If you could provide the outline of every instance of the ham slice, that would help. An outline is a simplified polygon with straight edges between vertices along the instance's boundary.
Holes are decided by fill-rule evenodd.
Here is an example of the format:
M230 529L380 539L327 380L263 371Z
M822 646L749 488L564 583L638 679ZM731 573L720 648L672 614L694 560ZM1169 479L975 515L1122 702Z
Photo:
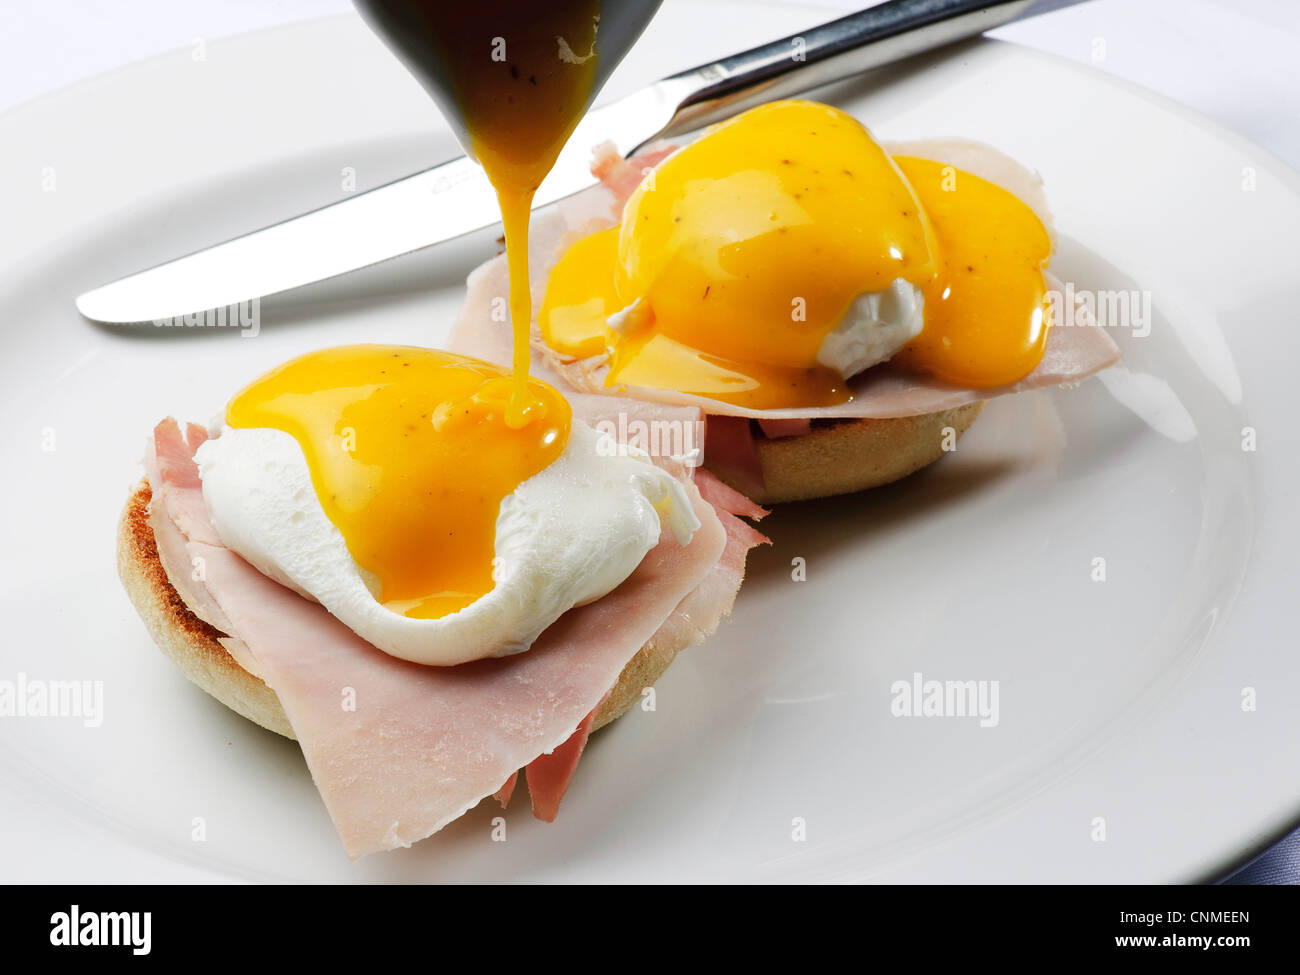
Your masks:
M519 772L517 771L510 776L499 790L494 794L494 798L500 803L503 809L508 807L511 798L519 777Z
M771 540L740 518L762 520L769 512L719 480L706 470L696 472L695 483L701 497L713 507L726 533L726 544L719 560L701 582L680 604L654 635L652 641L683 647L698 643L712 633L731 609L743 579L748 550ZM527 767L526 776L535 816L546 821L553 820L585 745L597 708L562 746L549 756L541 756ZM516 776L512 776L495 796L506 807L516 784Z
M192 454L207 437L207 431L195 424L187 424L188 444L175 419L168 418L156 427L146 455L146 468L153 467L151 482L156 478L155 499L161 498L177 527L187 538L218 544L219 539L209 520L201 492L201 483Z
M764 435L770 439L775 439L802 435L811 431L811 418L807 417L791 419L761 419L757 421Z
M572 778L591 732L596 712L594 708L583 720L569 738L552 752L538 757L527 766L526 776L534 817L552 823L558 814L560 803Z
M596 602L570 611L545 631L528 653L447 668L425 667L388 656L367 644L321 607L268 579L212 537L192 459L194 443L185 444L172 420L155 431L156 458L148 466L155 499L184 538L187 555L204 560L204 587L251 658L250 663L278 695L348 855L355 857L408 845L433 833L489 795L507 802L520 768L527 767L538 816L553 817L581 754L591 716L628 662L649 639L694 639L728 612L743 572L745 552L763 537L733 514L763 512L703 474L704 489L723 506L717 510L690 488L701 527L684 548L667 532L623 585Z
M697 482L697 487L702 497L714 507L715 511L758 521L767 516L770 512L757 504L743 494L727 485L708 472L700 472ZM754 544L768 543L770 540L760 535L753 529L748 529L758 536Z
M647 170L657 165L677 150L678 145L662 142L647 146L630 159L623 159L612 142L604 142L594 148L591 172L613 195L619 210L636 189L646 174Z
M694 408L707 415L757 418L768 437L791 436L808 430L807 423L813 418L854 419L906 417L955 408L969 403L1033 389L1077 383L1118 362L1119 350L1104 329L1090 321L1085 305L1076 304L1075 325L1052 327L1042 362L1028 377L1012 385L979 389L954 386L936 378L908 373L884 363L849 380L853 398L845 403L815 408L750 409L687 393L641 387L605 387L608 365L605 355L575 360L546 347L536 322L531 325L536 373L561 389L577 391L577 401L588 395L628 398L678 408ZM541 307L548 275L570 243L582 236L616 223L645 166L654 165L675 148L663 144L626 162L616 161L605 147L598 149L593 171L607 182L569 199L554 212L534 217L530 246L531 283L534 309ZM893 155L912 155L949 163L1008 189L1033 208L1053 236L1054 232L1041 181L1036 174L992 147L968 140L946 139L884 144ZM500 362L509 362L510 323L491 321L490 298L505 293L504 257L498 257L472 273L462 315L452 338L451 348ZM1048 287L1060 290L1060 282L1049 274Z
M199 487L198 471L192 453L207 438L207 431L194 424L187 425L189 438L188 445L175 419L168 418L159 424L145 446L144 466L149 483L155 486L149 517L160 562L181 599L197 617L227 635L219 641L241 667L254 676L263 679L256 660L239 639L232 635L233 627L202 582L201 563L195 564L189 549L189 536L177 525L184 525L197 541L218 541L199 493L199 505L194 505L194 493Z
M746 475L749 482L763 484L763 470L756 443L750 428L751 422L749 418L718 415L708 417L707 424L708 461L714 469L730 471Z
M703 498L712 505L726 533L726 544L719 560L712 570L682 602L656 633L655 640L668 644L685 646L697 644L709 636L731 609L743 578L749 549L762 544L770 544L770 539L741 518L760 520L769 512L719 480L707 470L696 471L695 483Z

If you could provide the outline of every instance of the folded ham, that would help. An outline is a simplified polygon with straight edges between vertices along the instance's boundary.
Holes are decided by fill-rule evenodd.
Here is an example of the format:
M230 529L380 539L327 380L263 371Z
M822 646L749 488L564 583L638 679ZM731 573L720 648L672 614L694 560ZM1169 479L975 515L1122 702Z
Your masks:
M537 324L533 323L534 368L539 375L563 389L587 394L658 403L665 409L693 407L710 416L744 417L758 420L765 436L772 438L806 433L812 419L882 419L927 414L1021 391L1079 382L1118 362L1119 350L1104 329L1091 321L1084 305L1078 304L1073 324L1052 327L1042 361L1030 375L1013 385L979 389L956 386L933 377L910 373L883 363L850 379L853 399L833 406L753 409L677 391L637 387L606 388L607 356L573 359L546 347ZM535 309L541 307L548 277L565 250L575 239L618 222L625 202L640 181L644 168L664 159L674 147L657 145L624 162L607 145L597 149L592 170L604 183L569 199L557 211L534 218L530 248L531 284ZM970 140L946 139L884 144L889 153L943 161L1008 189L1032 208L1054 236L1051 218L1039 176L996 149ZM506 294L505 258L501 255L476 270L470 278L466 301L451 340L451 348L502 363L509 363L510 323L492 318L492 300ZM1060 282L1048 275L1049 288L1060 290ZM585 406L597 412L611 407Z
M701 527L684 547L668 531L628 579L602 599L564 614L526 653L445 668L420 666L379 652L318 605L270 580L222 545L206 514L192 452L206 434L192 425L187 443L173 419L157 426L145 460L162 545L204 571L168 573L186 603L217 615L236 661L266 682L277 694L349 857L405 846L426 837L492 794L507 802L520 769L525 769L536 816L553 820L586 742L594 712L633 656L651 638L703 636L729 612L742 577L746 551L765 539L733 513L757 517L764 513L706 477L703 490L719 507L688 486Z

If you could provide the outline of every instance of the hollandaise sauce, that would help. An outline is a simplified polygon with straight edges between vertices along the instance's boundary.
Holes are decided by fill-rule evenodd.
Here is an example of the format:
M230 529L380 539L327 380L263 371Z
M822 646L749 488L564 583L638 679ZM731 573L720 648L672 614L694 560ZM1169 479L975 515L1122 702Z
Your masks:
M379 601L396 612L419 618L435 618L456 612L492 590L496 523L503 498L558 458L568 440L572 412L566 399L548 384L525 378L532 407L528 423L521 425L507 421L514 385L510 370L451 353L403 346L360 345L326 349L291 360L247 386L229 403L226 419L231 428L274 428L292 435L303 450L315 491L330 521L339 529L355 562L374 580Z
M936 161L900 156L895 160L917 194L930 219L936 239L938 262L935 274L924 284L924 330L893 359L897 364L934 375L960 386L995 387L1015 383L1034 370L1043 357L1051 323L1051 309L1044 273L1053 250L1049 233L1030 207L1007 190L974 175Z
M395 611L417 618L436 618L458 611L492 590L496 524L503 498L561 456L569 439L571 413L568 401L547 384L529 378L531 306L528 249L529 218L533 197L589 103L596 77L600 0L555 0L531 5L507 0L358 0L360 6L425 86L440 100L450 100L471 148L497 193L505 229L514 338L513 369L447 353L413 348L367 345L330 349L293 360L251 384L230 402L226 419L231 427L271 427L292 435L303 450L316 494L380 602Z
M997 386L1024 378L1041 360L1049 325L1043 273L1052 248L1046 229L1026 204L990 182L929 160L892 158L856 119L828 105L790 100L762 106L721 124L659 165L627 200L620 225L576 241L552 273L539 318L547 344L574 357L608 354L607 384L680 390L751 408L818 407L850 400L852 390L837 371L819 363L819 350L859 297L884 291L900 278L923 296L924 325L895 361L962 385Z

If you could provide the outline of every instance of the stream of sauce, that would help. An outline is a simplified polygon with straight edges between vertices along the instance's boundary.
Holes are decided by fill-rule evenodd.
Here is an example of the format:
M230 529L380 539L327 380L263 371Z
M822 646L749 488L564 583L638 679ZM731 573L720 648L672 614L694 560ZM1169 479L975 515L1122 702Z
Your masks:
M527 424L538 406L528 387L532 309L527 235L534 196L581 117L594 91L598 60L596 43L602 0L550 0L525 4L514 0L361 0L361 5L429 90L450 98L464 126L470 147L496 192L502 216L510 282L509 306L513 332L513 389L506 422L517 427Z

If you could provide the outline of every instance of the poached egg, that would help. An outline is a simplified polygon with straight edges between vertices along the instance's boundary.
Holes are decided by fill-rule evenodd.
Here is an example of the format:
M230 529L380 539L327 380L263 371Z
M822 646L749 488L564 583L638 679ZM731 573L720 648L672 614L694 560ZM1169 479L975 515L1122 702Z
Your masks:
M261 572L321 604L361 637L386 653L422 664L449 665L525 651L543 630L570 608L599 598L621 583L659 541L662 522L685 544L699 526L683 485L640 452L613 448L604 435L572 417L568 402L551 386L531 378L526 422L508 416L513 384L510 370L456 354L410 347L363 345L327 349L292 360L253 382L230 401L218 436L201 445L196 456L209 515L223 542Z
M610 366L605 385L673 389L756 409L832 405L853 398L846 379L886 360L964 386L997 386L1015 382L1034 370L1045 349L1051 312L1043 273L1051 254L1051 236L1030 207L1003 188L939 162L889 155L858 120L829 105L785 100L760 106L712 128L651 170L627 201L619 225L579 239L566 251L551 275L538 323L550 347L576 359L606 354Z

